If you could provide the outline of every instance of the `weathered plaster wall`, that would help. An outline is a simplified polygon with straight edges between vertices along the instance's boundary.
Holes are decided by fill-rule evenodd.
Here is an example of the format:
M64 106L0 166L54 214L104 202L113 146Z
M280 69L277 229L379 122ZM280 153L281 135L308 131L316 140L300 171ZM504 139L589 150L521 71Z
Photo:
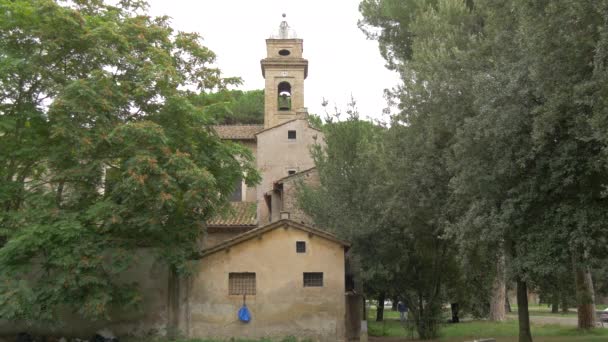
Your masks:
M228 251L219 251L200 260L190 286L188 321L181 326L192 337L214 337L219 338L242 337L258 338L263 337L283 337L289 335L312 338L318 341L344 341L345 308L344 281L344 250L342 246L320 237L292 228L278 228L263 235L231 247ZM243 302L242 296L228 296L228 281L230 272L256 272L256 295L247 296L246 301L252 315L252 320L249 324L238 321L237 313ZM324 272L324 287L303 287L303 272ZM303 254L296 253L296 241L307 241L307 251Z
M314 162L310 154L310 149L313 144L322 142L323 136L321 132L310 127L309 126L306 119L298 119L265 131L257 135L257 167L262 177L261 183L257 187L257 194L258 206L257 210L258 224L263 225L269 223L269 213L264 198L264 194L273 189L273 182L288 175L288 170L302 171L310 168L314 166ZM288 130L296 130L296 139L292 140L288 139Z

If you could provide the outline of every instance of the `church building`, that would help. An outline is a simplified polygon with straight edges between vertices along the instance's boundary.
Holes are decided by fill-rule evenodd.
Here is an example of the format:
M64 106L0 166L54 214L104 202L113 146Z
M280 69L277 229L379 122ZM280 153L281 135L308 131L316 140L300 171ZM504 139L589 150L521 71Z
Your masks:
M308 73L308 61L303 58L303 40L295 38L286 21L282 21L278 35L266 40L267 56L261 60L261 71L265 81L265 109L263 125L223 125L213 127L222 139L238 142L251 149L255 156L261 182L252 188L239 183L232 197L232 211L209 222L201 253L193 277L184 288L182 307L186 308L185 314L179 325L182 333L191 338L280 338L292 336L320 341L346 341L345 255L350 244L320 229L313 227L310 219L297 207L297 183L314 184L319 181L310 152L311 145L324 142L322 132L310 126L304 104L304 82ZM238 318L237 313L245 304L252 317L248 323Z

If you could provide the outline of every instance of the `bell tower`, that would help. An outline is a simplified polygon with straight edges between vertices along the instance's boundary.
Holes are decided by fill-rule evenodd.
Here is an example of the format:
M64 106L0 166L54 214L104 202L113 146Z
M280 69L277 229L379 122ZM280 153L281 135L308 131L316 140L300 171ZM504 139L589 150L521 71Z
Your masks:
M265 107L264 128L270 128L298 117L298 113L304 112L304 81L307 76L308 68L308 61L302 57L303 49L303 39L297 39L285 19L280 23L279 34L266 40L267 50L267 57L261 60L262 75L265 79ZM283 18L287 15L283 14Z

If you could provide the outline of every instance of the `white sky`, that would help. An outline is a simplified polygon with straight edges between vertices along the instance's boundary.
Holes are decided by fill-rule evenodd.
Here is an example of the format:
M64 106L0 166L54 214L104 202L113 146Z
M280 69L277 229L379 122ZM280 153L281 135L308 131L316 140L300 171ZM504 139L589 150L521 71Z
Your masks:
M362 117L382 119L382 109L387 106L383 96L383 89L395 86L398 82L398 76L384 67L384 61L380 55L377 42L368 40L357 26L357 20L362 17L358 11L358 0L214 0L149 0L151 15L167 15L172 17L172 26L179 31L197 32L203 36L205 45L216 53L218 66L226 76L238 76L244 80L241 90L260 89L264 88L264 80L261 73L260 60L266 57L265 39L278 31L282 13L286 13L289 25L304 42L304 58L309 59L309 72L305 84L305 103L311 113L324 115L321 105L323 98L327 99L332 110L334 105L343 110L352 93Z

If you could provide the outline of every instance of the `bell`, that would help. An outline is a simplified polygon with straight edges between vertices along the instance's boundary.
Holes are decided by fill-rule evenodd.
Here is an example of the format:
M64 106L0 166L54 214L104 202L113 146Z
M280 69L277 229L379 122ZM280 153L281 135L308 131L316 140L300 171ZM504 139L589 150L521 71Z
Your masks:
M284 111L289 111L291 108L291 99L290 97L285 95L281 95L278 99L278 104L279 110Z

